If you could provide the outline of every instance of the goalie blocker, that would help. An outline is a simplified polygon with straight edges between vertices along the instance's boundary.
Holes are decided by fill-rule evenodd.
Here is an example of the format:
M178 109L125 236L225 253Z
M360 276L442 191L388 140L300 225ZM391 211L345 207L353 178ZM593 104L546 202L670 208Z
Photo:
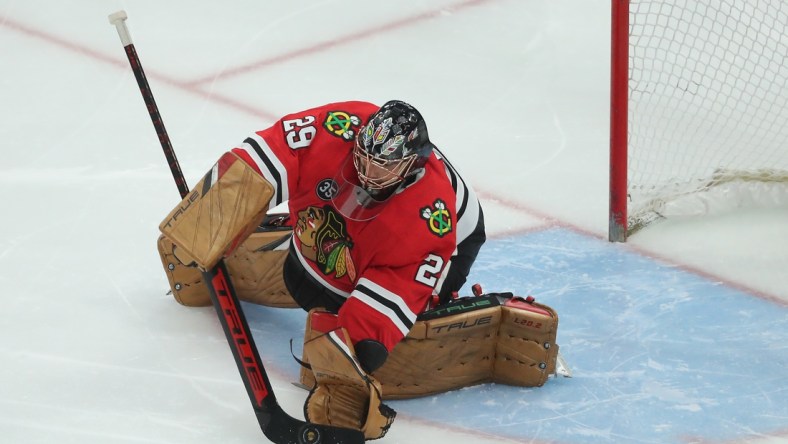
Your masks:
M210 269L221 259L225 259L239 298L245 301L277 307L298 307L286 289L281 274L292 229L278 224L281 220L277 216L263 220L274 188L247 164L233 153L229 152L224 154L196 186L170 213L159 226L162 235L158 240L158 249L174 298L182 304L189 306L211 306L211 301L200 271Z
M252 233L263 218L274 191L272 186L234 153L228 152L221 157L198 183L193 191L187 195L183 199L165 218L159 226L160 231L178 248L174 252L180 261L187 264L193 262L202 270L209 270L233 250Z
M532 297L522 298L509 293L492 293L473 297L459 298L421 315L407 336L393 349L385 363L372 374L381 385L383 399L399 399L425 396L473 385L489 382L528 387L542 386L551 374L555 373L559 347L556 343L558 316L551 307L536 302ZM309 313L305 333L305 343L336 328L336 315L317 309ZM315 386L313 372L309 369L308 356L303 356L306 367L302 368L300 378L302 384L310 388Z

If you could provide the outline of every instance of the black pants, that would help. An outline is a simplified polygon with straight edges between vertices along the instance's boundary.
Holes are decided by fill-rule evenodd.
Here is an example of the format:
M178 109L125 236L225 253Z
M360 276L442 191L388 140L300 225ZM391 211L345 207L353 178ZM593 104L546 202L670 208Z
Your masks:
M322 285L312 276L309 273L300 262L294 249L294 244L291 243L288 254L283 267L283 279L287 289L294 299L303 309L307 311L313 308L322 307L329 311L336 313L346 299Z

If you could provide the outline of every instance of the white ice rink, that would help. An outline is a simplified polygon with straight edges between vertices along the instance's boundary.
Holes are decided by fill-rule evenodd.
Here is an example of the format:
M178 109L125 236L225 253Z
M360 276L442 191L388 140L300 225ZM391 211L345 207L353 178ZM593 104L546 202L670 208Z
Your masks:
M3 306L0 322L0 443L264 443L213 308L188 309L172 301L155 245L159 222L180 199L109 14L122 9L186 178L192 186L223 152L286 113L334 101L356 99L382 103L394 97L414 104L426 118L432 139L477 189L485 209L490 239L474 275L488 290L530 293L558 309L562 321L558 340L577 377L551 381L539 389L484 387L393 405L401 414L382 443L560 442L775 443L788 441L788 208L752 209L702 218L669 220L650 227L623 244L607 244L610 2L605 0L454 0L377 2L352 0L304 2L144 0L0 0L0 284ZM289 384L297 377L286 339L302 335L299 312L250 308L248 316L281 404L292 416L300 415L305 392ZM683 361L675 370L686 377L675 381L665 364ZM657 330L657 318L672 328ZM627 361L644 365L627 371Z

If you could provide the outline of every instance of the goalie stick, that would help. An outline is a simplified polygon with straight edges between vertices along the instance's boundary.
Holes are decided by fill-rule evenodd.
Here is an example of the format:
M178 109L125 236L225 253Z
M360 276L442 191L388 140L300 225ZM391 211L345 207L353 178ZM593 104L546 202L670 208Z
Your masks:
M253 339L251 332L232 284L225 264L221 260L213 269L202 272L203 279L209 290L211 300L217 313L259 424L265 436L275 444L352 444L365 442L363 434L357 430L315 424L299 420L288 415L279 405ZM109 22L116 27L162 147L182 199L188 194L189 190L163 123L125 22L127 15L123 10L109 15Z

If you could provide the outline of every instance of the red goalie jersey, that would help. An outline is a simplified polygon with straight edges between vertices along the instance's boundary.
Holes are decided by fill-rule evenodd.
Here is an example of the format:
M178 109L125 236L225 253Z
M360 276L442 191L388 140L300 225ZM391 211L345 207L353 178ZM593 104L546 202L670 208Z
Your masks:
M338 321L340 326L346 328L354 343L366 339L377 340L390 351L410 330L418 314L425 310L433 295L456 291L463 283L484 239L483 215L476 196L439 151L434 150L420 174L383 202L363 208L352 208L352 185L359 185L353 162L353 150L356 136L366 122L379 108L371 103L352 101L332 104L285 116L269 128L256 133L233 151L251 165L275 187L270 209L287 201L293 233L290 249L308 275L339 300Z

